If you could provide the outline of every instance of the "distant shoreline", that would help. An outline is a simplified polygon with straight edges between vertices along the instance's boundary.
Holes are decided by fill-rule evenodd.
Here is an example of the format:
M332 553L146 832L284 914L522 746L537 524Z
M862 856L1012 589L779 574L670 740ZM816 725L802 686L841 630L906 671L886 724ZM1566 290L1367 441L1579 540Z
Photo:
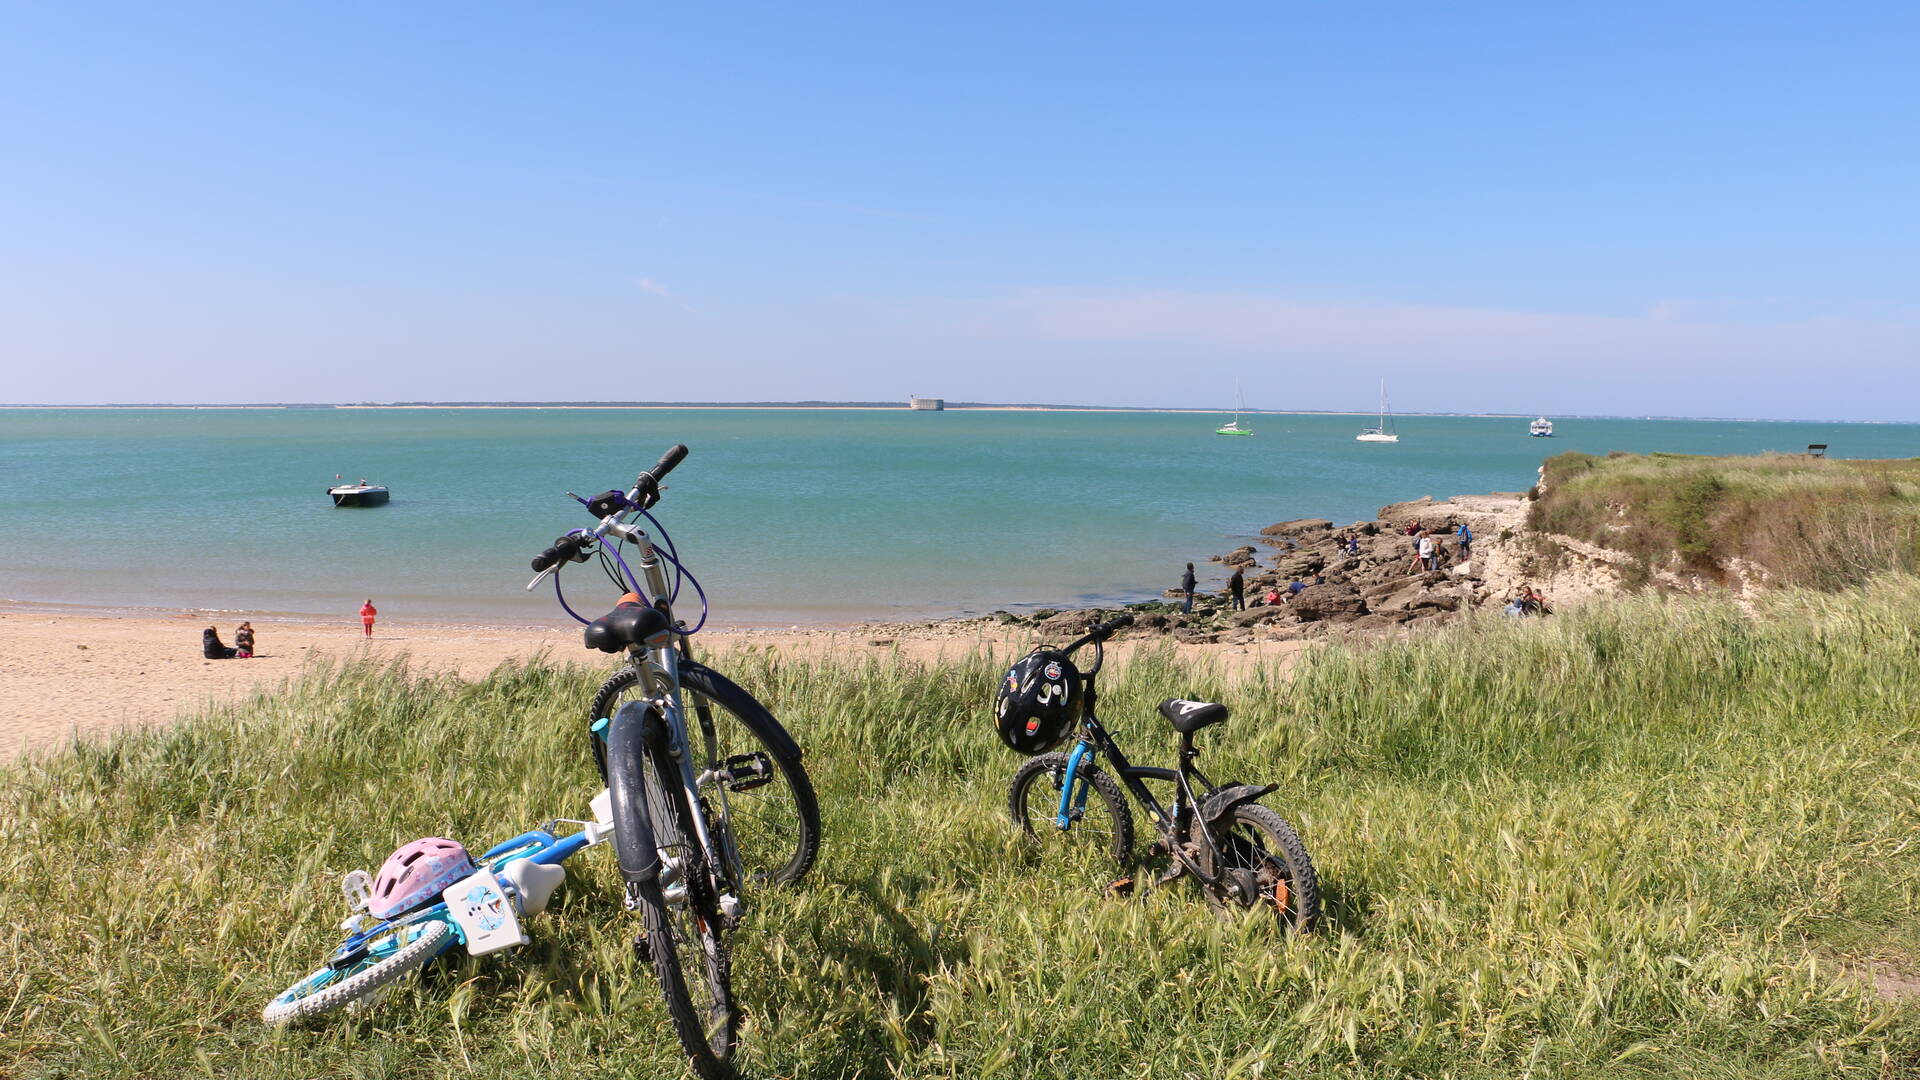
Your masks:
M926 412L1129 413L1184 415L1220 415L1237 411L1230 408L1096 406L1037 404L948 403L943 410L914 410L905 405L874 403L725 403L703 402L679 403L279 403L201 404L119 403L104 404L0 404L0 411L88 410L93 411L405 411L409 410L484 411L667 411ZM1891 419L1853 420L1810 418L1725 417L1655 415L1555 414L1555 420L1602 421L1854 425L1906 425L1920 421ZM1312 410L1240 409L1241 416L1372 417L1376 410ZM1474 413L1405 411L1394 413L1400 417L1524 420L1540 414L1481 412Z

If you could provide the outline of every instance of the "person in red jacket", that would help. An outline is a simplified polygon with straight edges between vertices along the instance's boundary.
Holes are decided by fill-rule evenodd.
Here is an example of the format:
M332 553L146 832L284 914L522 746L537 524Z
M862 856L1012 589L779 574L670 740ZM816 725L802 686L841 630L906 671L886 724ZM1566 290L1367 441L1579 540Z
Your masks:
M371 638L377 611L369 597L360 610L360 614L363 625L364 636Z

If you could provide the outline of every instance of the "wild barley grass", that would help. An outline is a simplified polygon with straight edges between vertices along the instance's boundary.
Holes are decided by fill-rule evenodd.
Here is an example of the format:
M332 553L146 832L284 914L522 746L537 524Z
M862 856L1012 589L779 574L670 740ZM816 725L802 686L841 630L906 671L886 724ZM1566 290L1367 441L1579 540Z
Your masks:
M750 1076L1892 1076L1920 1069L1920 1006L1878 997L1860 974L1875 964L1920 968L1920 635L1920 580L1899 578L1840 595L1784 593L1748 618L1725 603L1645 598L1547 620L1477 622L1405 643L1310 652L1289 684L1264 671L1243 682L1148 651L1105 680L1102 712L1136 761L1167 763L1172 741L1151 707L1165 695L1219 697L1235 718L1200 737L1214 778L1281 782L1269 803L1300 827L1321 869L1329 917L1321 936L1279 938L1263 920L1218 920L1185 884L1115 901L1024 847L1005 818L1004 785L1019 761L991 736L986 706L1007 654L925 666L896 656L830 662L743 650L721 665L775 708L805 745L827 822L823 860L802 889L761 896L736 951L735 984L750 1014L743 1072ZM455 964L403 989L373 1013L276 1034L256 1021L262 1002L323 959L342 911L336 880L415 836L441 833L484 845L553 815L579 815L594 787L581 714L601 671L539 663L504 667L475 684L364 665L312 671L289 691L192 716L164 731L124 734L26 758L0 773L0 892L8 903L0 1016L0 1073L29 1077L221 1075L225 1077L676 1076L684 1070L646 968L634 965L610 856L586 854L523 950Z

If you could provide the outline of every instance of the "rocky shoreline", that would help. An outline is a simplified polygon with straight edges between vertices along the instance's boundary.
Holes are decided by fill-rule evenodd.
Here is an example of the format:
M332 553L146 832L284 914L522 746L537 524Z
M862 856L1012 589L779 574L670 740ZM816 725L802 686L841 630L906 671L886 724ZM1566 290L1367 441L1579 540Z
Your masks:
M1137 615L1130 636L1164 635L1181 644L1243 644L1351 635L1403 634L1449 622L1476 608L1499 610L1522 585L1557 581L1562 600L1574 600L1611 587L1611 581L1571 580L1524 530L1528 493L1498 493L1436 501L1430 497L1383 507L1374 519L1338 527L1329 519L1299 519L1268 525L1254 542L1208 560L1243 572L1246 609L1233 611L1226 588L1196 593L1193 612L1181 613L1181 591L1168 588L1162 600L1114 608L1039 611L1027 616L1001 611L983 620L1011 629L1023 626L1048 639L1070 639L1092 622L1127 610ZM1415 538L1408 526L1427 529L1444 554L1439 570L1415 570ZM1464 524L1474 537L1468 557L1461 558L1455 535Z

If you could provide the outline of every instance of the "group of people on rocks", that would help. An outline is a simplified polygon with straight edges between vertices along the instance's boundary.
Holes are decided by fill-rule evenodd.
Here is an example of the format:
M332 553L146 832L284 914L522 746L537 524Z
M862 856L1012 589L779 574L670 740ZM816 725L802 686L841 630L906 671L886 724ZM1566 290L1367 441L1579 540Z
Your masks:
M1455 545L1454 557L1450 558L1443 541L1435 537L1432 531L1424 527L1416 520L1405 525L1404 534L1413 538L1411 561L1407 572L1411 574L1426 571L1438 571L1453 561L1465 562L1471 558L1473 537L1470 527L1463 523L1454 535Z
M1272 587L1258 602L1270 606L1288 602L1306 588L1314 585L1325 584L1325 574L1318 573L1292 581L1284 588ZM1243 567L1237 565L1228 579L1227 590L1230 609L1234 611L1246 610L1248 606L1245 596L1245 576ZM1182 614L1192 613L1197 584L1194 564L1189 561L1182 576L1180 588L1182 593Z
M1463 523L1453 535L1454 550L1450 556L1443 541L1414 519L1404 527L1404 534L1412 539L1412 554L1408 574L1439 570L1453 561L1464 563L1471 558L1474 539L1470 526ZM1542 594L1530 584L1524 584L1502 610L1509 616L1552 614ZM1273 605L1289 602L1306 588L1325 583L1323 572L1291 581L1287 586L1271 588L1258 602ZM1244 566L1235 566L1228 580L1227 591L1230 611L1246 610ZM1188 561L1181 579L1182 614L1193 612L1197 583L1194 564ZM1358 554L1360 550L1359 533L1345 533L1334 536L1337 549L1346 554ZM1296 546L1291 542L1286 543L1289 550Z

